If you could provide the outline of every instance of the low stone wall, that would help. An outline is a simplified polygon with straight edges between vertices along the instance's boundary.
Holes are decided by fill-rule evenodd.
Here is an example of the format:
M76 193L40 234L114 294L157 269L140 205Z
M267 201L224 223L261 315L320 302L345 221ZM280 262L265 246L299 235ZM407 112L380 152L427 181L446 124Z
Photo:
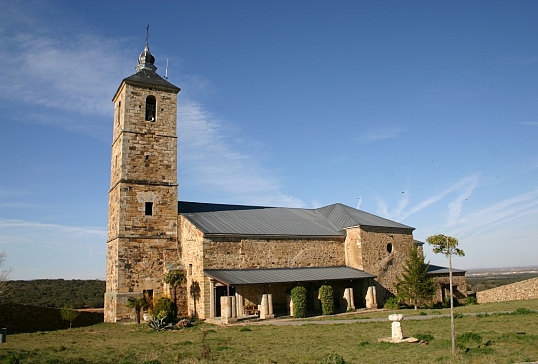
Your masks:
M523 300L534 299L538 298L538 278L534 278L506 285L487 290L481 291L476 293L478 303L494 302L501 301Z

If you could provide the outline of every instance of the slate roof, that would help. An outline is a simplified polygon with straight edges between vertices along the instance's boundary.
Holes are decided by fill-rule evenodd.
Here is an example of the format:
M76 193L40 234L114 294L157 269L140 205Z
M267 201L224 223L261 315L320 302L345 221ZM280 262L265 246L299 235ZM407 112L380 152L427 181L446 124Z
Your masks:
M124 79L123 82L133 85L138 86L144 86L151 85L171 91L176 93L180 91L180 88L172 84L157 74L157 73L150 70L141 70L136 73Z
M430 265L428 270L428 274L432 275L441 274L449 274L449 268L435 265ZM465 274L466 271L454 268L452 268L452 273L455 274Z
M377 277L361 270L345 266L338 267L310 267L300 268L244 269L216 269L204 270L204 273L208 276L227 285L242 285L272 283L286 283L299 282L322 281L345 280L372 278Z
M414 228L341 204L335 204L316 209L252 206L203 203L179 201L178 206L178 213L184 216L207 236L233 235L238 236L297 237L346 237L345 228L356 226L370 226L405 229L412 231Z

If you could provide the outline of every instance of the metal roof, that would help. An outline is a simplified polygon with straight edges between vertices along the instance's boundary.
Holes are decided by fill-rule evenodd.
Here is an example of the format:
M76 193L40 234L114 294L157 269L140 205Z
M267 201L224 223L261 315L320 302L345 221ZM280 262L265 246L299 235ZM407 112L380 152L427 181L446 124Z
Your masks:
M449 274L449 268L435 265L429 265L428 274L434 275L437 274ZM453 268L452 271L453 274L464 274L466 271L458 269Z
M251 269L216 269L204 270L204 274L218 281L227 285L244 285L259 284L282 283L321 281L349 280L369 278L375 278L376 276L367 273L361 270L345 266L337 267L313 267L293 268Z
M358 210L342 204L336 204L317 209L309 209L274 207L234 205L188 202L179 201L178 206L178 212L190 221L207 236L215 235L260 236L330 237L342 237L346 235L344 228L358 225L408 229L413 230L414 228Z

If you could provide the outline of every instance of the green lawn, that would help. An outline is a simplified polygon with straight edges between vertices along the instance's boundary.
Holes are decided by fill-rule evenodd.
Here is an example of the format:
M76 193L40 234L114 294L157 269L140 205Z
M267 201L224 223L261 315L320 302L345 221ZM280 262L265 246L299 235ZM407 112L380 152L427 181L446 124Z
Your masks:
M319 325L312 323L300 326L249 325L234 325L227 327L212 326L207 324L176 331L156 332L144 325L124 324L101 324L89 327L58 331L8 335L7 342L0 345L0 363L14 363L17 357L20 363L163 363L319 363L328 355L334 353L341 355L349 363L515 363L529 361L538 361L538 313L468 316L456 319L456 330L458 335L464 334L479 341L465 343L456 358L450 356L450 319L445 316L423 321L403 320L402 325L405 336L432 336L428 344L400 344L378 343L377 339L391 335L390 322L379 322ZM478 305L457 308L459 312L488 312L513 310L517 308L538 309L538 300ZM380 315L386 317L389 312L368 314L369 317ZM416 313L412 310L403 310L404 315L410 316ZM209 359L201 359L205 355Z

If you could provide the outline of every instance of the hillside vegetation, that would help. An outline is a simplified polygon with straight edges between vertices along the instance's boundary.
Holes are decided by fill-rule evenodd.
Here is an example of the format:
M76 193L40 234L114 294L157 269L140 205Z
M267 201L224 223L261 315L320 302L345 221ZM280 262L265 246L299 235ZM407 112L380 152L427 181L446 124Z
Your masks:
M74 308L102 308L104 304L105 281L97 280L75 280L53 279L40 279L27 281L17 280L8 282L8 293L0 298L0 302L9 302L36 306L61 308L66 304Z

